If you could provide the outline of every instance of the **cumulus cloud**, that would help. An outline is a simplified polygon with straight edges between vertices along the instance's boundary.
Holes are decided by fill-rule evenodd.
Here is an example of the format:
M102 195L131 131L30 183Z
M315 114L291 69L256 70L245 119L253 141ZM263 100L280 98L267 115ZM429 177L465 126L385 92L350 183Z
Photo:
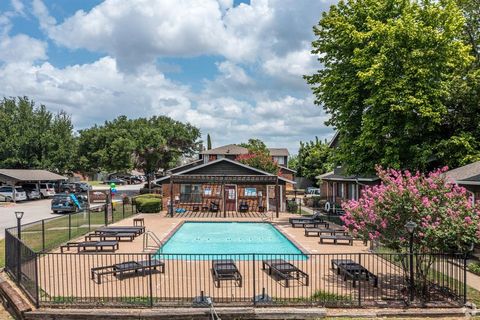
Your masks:
M233 0L164 0L160 1L138 0L107 0L87 11L80 10L63 21L56 21L42 0L32 0L32 10L46 36L60 48L66 47L70 50L85 49L105 56L87 63L58 67L47 59L47 43L21 34L9 35L10 16L0 15L0 27L5 26L0 38L0 96L27 96L54 109L63 109L72 115L76 128L80 129L123 114L132 117L148 116L164 114L181 121L187 121L199 127L204 135L210 132L215 145L243 142L252 137L262 138L269 146L287 147L294 151L298 148L298 141L316 137L330 137L332 130L323 126L326 116L321 109L314 105L312 95L301 76L318 69L318 62L309 52L309 44L313 37L311 29L328 3L316 0L251 0L250 4L233 5ZM168 71L174 67L162 61L162 57L193 57L202 55L218 56L215 76L209 80L204 79L196 90L168 78ZM10 0L17 13L26 12L20 0Z

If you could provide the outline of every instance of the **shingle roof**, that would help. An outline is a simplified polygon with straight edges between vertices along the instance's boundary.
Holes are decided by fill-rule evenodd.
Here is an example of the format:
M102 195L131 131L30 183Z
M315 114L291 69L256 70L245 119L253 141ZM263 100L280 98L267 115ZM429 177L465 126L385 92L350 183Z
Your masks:
M462 181L463 184L468 184L468 182L480 182L480 161L478 161L455 169L453 169L446 172L445 173L446 176L451 179L458 183L458 182Z
M220 154L225 155L230 154L237 155L242 154L246 154L248 153L248 149L234 144L230 144L228 145L227 145L212 149L203 151L202 154L208 154L206 155L213 154Z
M208 150L203 151L202 154L210 155L211 154L217 154L226 155L231 154L233 155L248 154L248 149L235 144L231 144L219 147ZM270 154L272 156L289 156L289 154L288 149L284 148L269 148Z
M68 178L45 170L17 169L0 169L0 180L21 181L41 181L60 180L64 180Z
M272 156L289 156L289 153L288 149L284 148L269 148L270 154Z

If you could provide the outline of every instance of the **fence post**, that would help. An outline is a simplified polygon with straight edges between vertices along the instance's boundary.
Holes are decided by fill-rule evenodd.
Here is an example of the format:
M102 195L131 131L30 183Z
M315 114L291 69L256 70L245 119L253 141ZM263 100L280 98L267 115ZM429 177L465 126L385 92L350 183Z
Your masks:
M153 287L152 276L152 272L149 272L149 282L150 300L150 306L152 309L153 305ZM149 263L150 268L152 264L151 255L151 254L147 255L150 257L148 259Z
M253 254L253 303L255 307L256 305L256 269L255 258L255 254Z
M68 215L68 237L70 241L71 238L71 212L69 212Z
M90 206L87 211L88 217L88 228L90 232L91 230L91 213Z
M39 255L36 253L34 253L35 257L35 264L34 268L35 276L35 306L38 310L39 306L39 282L38 269Z
M42 251L45 251L45 225L44 220L43 218L41 222L42 228Z
M122 199L122 216L124 220L125 217L125 201L123 197Z
M360 278L357 282L358 290L358 306L361 307L361 282ZM358 264L361 265L362 265L362 260L361 262L362 254L359 254L359 260ZM353 281L355 281L354 279Z
M463 291L464 298L464 304L468 303L467 302L467 253L465 253L463 261L463 270L464 272L463 279L464 277L463 282L464 286L463 288L464 293Z

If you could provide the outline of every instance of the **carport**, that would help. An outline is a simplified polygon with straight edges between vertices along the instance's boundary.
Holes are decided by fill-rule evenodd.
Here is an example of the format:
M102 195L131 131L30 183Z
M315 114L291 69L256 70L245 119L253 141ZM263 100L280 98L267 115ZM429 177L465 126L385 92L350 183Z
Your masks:
M38 191L39 189L39 184L44 182L57 181L62 181L67 179L67 177L45 170L29 169L0 169L0 184L14 187L25 183L35 183L37 186ZM13 193L13 201L15 201L15 193Z

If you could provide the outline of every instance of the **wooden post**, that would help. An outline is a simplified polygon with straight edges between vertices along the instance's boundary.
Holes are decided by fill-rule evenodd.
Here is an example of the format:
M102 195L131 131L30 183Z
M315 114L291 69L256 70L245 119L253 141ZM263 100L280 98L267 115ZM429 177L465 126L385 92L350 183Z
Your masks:
M173 178L171 174L170 179L170 204L168 210L170 210L170 216L173 217L174 207L173 189Z
M279 192L278 175L276 178L275 192L276 206L275 212L276 210L276 218L279 218L279 206L281 202L280 201L279 196Z

